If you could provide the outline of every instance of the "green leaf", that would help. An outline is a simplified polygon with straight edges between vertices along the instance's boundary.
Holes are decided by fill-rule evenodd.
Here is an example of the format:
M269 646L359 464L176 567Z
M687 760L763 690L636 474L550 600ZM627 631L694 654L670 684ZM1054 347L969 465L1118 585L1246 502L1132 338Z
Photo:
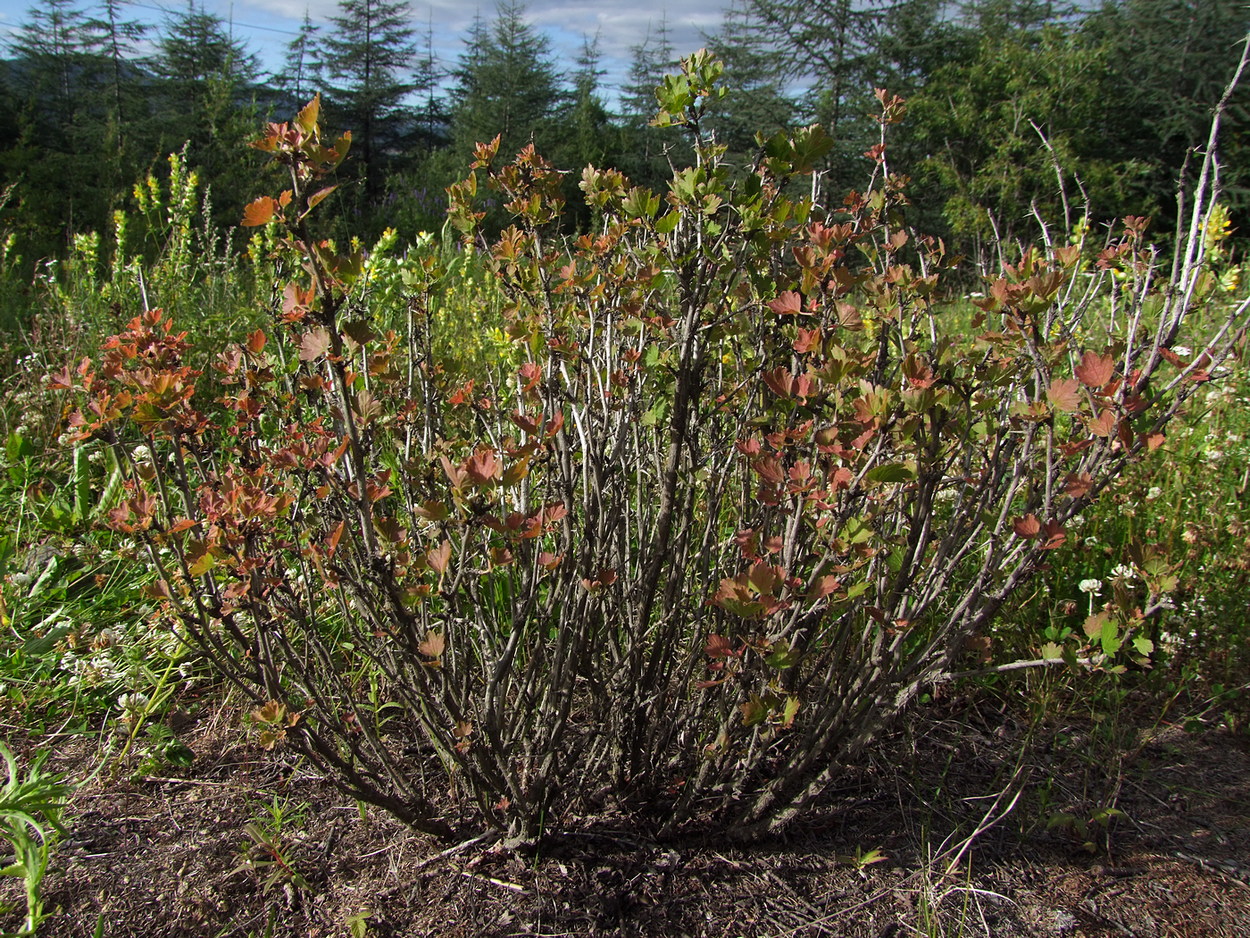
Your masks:
M35 454L35 447L20 432L15 430L7 436L5 450L6 458L9 463L17 463Z
M1063 650L1061 646L1053 642L1048 642L1041 647L1040 653L1043 660L1060 660L1063 656Z
M300 110L296 118L296 122L300 130L305 134L312 133L318 123L321 101L318 93L311 101Z
M850 586L846 591L845 600L852 600L864 594L870 588L870 584L866 581L861 581Z
M766 656L765 661L769 666L781 670L787 669L798 664L802 657L801 653L796 649L783 646Z
M84 445L78 444L74 446L72 463L73 513L73 520L80 523L89 516L91 509L89 502L90 494L90 466Z
M916 474L914 467L904 463L891 463L874 467L865 474L865 479L872 482L889 483L899 483L909 481L915 478Z
M744 725L749 727L759 724L768 716L769 708L757 694L752 694L751 699L747 702L740 705Z
M1102 627L1100 638L1100 643L1104 654L1108 657L1113 657L1122 647L1123 642L1119 635L1117 623L1109 617Z
M859 517L851 517L847 521L842 533L845 538L852 544L860 544L869 541L874 533L872 527L863 519Z

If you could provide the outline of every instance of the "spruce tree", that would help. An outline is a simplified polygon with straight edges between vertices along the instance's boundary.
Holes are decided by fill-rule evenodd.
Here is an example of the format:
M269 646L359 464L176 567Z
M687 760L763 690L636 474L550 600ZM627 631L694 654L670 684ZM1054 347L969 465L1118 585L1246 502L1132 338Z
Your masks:
M413 141L416 148L428 154L438 147L446 143L449 121L446 104L439 94L439 84L446 75L434 50L432 18L423 35L420 47L413 65Z
M175 95L190 94L192 100L201 97L205 85L212 81L227 81L240 85L253 82L260 72L256 56L247 50L245 43L235 38L226 21L198 6L191 0L185 12L171 15L158 41L156 55L152 63L157 74L171 85Z
M631 47L631 62L628 81L621 87L620 102L621 112L627 124L635 129L645 127L656 113L657 105L655 92L665 75L677 71L677 62L666 15L653 31L650 22L642 43Z
M1250 29L1250 7L1242 0L1117 0L1091 16L1085 26L1092 40L1105 44L1111 95L1106 122L1097 129L1096 141L1119 161L1136 161L1135 213L1156 216L1156 229L1167 229L1175 219L1175 173L1190 151L1205 144L1212 109L1221 96L1237 64L1237 47ZM1243 79L1224 115L1220 149L1225 202L1243 211L1250 206L1250 162L1247 158L1247 133L1250 128L1250 84Z
M524 21L525 8L515 1L498 5L495 19L487 29L478 19L471 30L455 76L457 80L452 115L452 138L457 153L462 156L469 154L474 144L502 135L501 153L511 155L532 140L543 150L552 139L552 119L557 112L561 91L547 38Z
M581 168L588 164L602 166L611 149L609 142L611 135L609 118L600 94L600 82L606 72L602 69L598 36L592 38L584 37L582 50L576 61L576 69L571 76L572 92L567 120L570 131L571 151L563 163L574 168Z
M40 108L51 109L50 121L66 122L71 121L89 47L90 24L86 14L75 8L74 0L42 0L28 10L27 19L15 32L9 43L9 50L29 91L29 99L38 101Z
M339 0L339 14L331 19L335 29L325 39L325 62L332 113L342 128L352 131L354 164L363 177L365 198L372 201L382 189L383 167L394 155L413 119L403 100L414 88L410 80L411 64L417 50L407 0Z
M319 27L313 23L306 7L298 34L288 45L283 70L272 77L276 88L291 100L287 103L293 106L301 106L321 89L324 69L321 52L318 46Z
M678 70L677 59L666 17L662 17L659 25L653 28L650 23L642 42L631 48L632 58L627 82L621 87L620 102L623 141L619 166L634 182L653 188L662 187L671 173L666 149L685 143L678 134L649 126L657 111L656 90L665 76Z
M90 53L90 19L69 0L39 0L7 43L12 60L7 63L6 99L15 124L0 153L0 187L16 182L21 207L18 228L23 240L20 250L29 255L59 253L72 233L101 226L103 213L100 186L99 140L104 136L99 114L92 111L99 62Z
M259 115L255 100L255 82L260 72L258 60L242 40L235 38L229 24L193 2L183 12L169 16L163 27L151 66L161 80L154 90L159 104L157 138L149 143L157 154L172 153L187 145L187 157L207 187L222 195L215 205L216 222L237 224L239 208L258 183L254 171L237 157L243 144L253 136Z

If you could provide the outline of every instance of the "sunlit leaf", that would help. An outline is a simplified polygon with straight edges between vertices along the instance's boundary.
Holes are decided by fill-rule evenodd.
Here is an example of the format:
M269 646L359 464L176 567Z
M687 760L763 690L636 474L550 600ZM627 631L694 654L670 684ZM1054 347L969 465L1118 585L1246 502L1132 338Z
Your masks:
M262 196L245 206L241 227L253 227L265 225L273 219L278 207L276 202L272 197Z
M310 134L316 127L319 117L321 100L319 93L300 110L295 121L303 133Z
M304 361L313 361L325 355L330 350L331 342L329 331L322 327L317 327L303 335L300 341L299 352L300 359Z
M418 645L418 649L419 653L427 657L437 659L443 654L446 646L445 638L443 633L432 630L427 632L425 637Z

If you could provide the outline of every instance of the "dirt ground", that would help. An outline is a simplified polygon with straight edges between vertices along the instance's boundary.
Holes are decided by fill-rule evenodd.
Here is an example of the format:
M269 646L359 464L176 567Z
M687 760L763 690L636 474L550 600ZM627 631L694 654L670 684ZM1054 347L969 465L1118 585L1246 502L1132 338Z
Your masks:
M831 936L889 938L913 935L1016 936L1250 936L1250 744L1220 729L1191 732L1169 725L1117 736L1134 752L1117 758L1096 725L1053 727L1022 748L1021 727L1008 715L970 704L899 730L812 813L772 842L748 850L712 841L657 843L617 822L588 819L571 833L551 837L536 856L521 858L479 841L449 850L375 812L365 814L308 770L242 744L222 710L192 720L180 733L197 755L185 777L96 778L79 787L69 811L70 836L59 844L43 890L53 915L38 932L44 938L88 936L594 936ZM78 772L95 756L94 737L60 740L52 767ZM266 809L275 794L290 813L277 833L265 834ZM278 847L281 864L247 832L249 824ZM19 883L8 882L2 895L20 901ZM1121 814L1099 819L1098 810L1113 802ZM13 913L0 920L0 929L20 924Z

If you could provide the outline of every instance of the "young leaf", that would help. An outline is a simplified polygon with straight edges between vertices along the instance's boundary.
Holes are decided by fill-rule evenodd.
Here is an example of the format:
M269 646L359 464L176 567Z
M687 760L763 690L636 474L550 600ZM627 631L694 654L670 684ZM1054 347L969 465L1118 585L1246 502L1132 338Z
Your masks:
M327 353L330 348L330 335L324 327L317 327L307 333L300 339L299 356L302 361L314 361Z
M319 92L311 101L300 110L296 118L296 122L302 132L306 134L312 133L316 127L319 118L320 106L320 97Z
M337 185L331 185L320 190L312 195L308 199L306 211L310 211L318 204L331 194L337 187Z
M441 575L445 574L451 558L451 546L449 541L444 539L438 547L427 550L426 555L427 561L432 569L436 572Z
M261 196L246 206L241 223L241 227L253 227L265 225L272 220L278 207L276 202L273 198L266 196Z

